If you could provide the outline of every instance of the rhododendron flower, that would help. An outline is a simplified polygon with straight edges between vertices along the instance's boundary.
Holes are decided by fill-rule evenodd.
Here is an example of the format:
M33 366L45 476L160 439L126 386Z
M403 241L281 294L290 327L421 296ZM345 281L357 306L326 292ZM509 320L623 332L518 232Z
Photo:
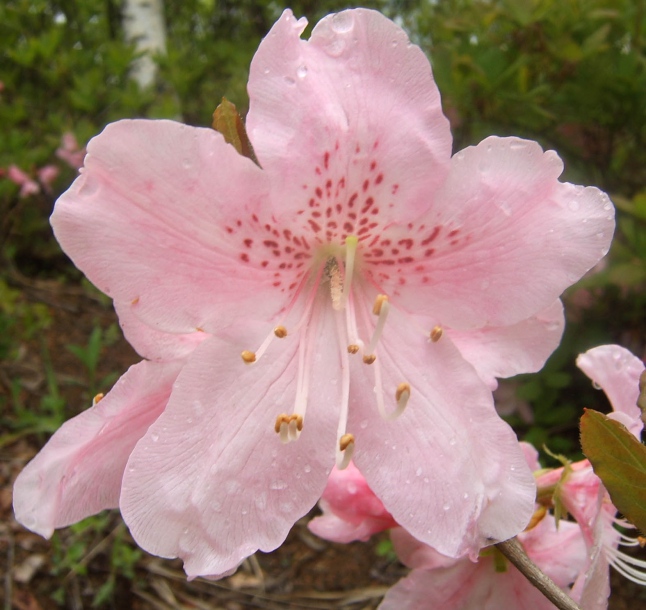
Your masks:
M453 559L440 554L430 547L421 543L402 528L396 528L391 534L395 550L401 561L409 567L413 568L410 574L396 584L389 590L380 606L380 610L425 610L429 608L440 608L444 610L554 610L555 606L514 566L508 563L497 549L485 550L476 563L467 558ZM574 581L586 560L586 548L578 526L572 522L561 522L557 528L554 516L546 514L533 528L521 533L517 537L531 560L560 587L566 590Z
M61 138L61 145L56 151L56 156L65 162L74 169L78 169L82 167L84 158L86 153L85 149L80 148L76 138L74 134L70 132L65 132Z
M346 543L359 540L366 541L374 534L398 526L393 518L370 488L356 466L351 462L343 471L335 467L330 474L326 487L319 503L323 515L314 518L307 524L311 531L322 538L335 542Z
M12 164L7 168L7 178L22 188L20 188L19 196L22 198L37 194L40 192L40 187L38 183L27 175L27 174L16 165Z
M466 557L456 559L445 556L417 540L402 528L396 526L390 533L398 558L413 571L389 591L380 608L401 610L434 608L468 610L497 610L504 608L535 610L551 610L555 607L514 567L508 564L502 555L495 549L485 549L475 563ZM320 503L324 515L314 518L308 525L311 531L323 538L337 542L348 542L358 539L367 539L370 535L393 526L393 520L352 463L346 471L333 470ZM539 507L528 530L519 534L518 538L531 559L560 586L564 589L573 583L586 564L586 546L579 526L571 522L562 522L557 529L555 518ZM531 470L540 469L537 451L525 442L519 445Z
M389 513L416 537L448 555L477 554L481 546L510 537L525 527L532 513L535 487L512 430L496 415L490 391L498 377L539 368L559 340L564 316L557 296L606 253L613 229L613 206L600 190L558 182L563 166L557 155L521 139L492 137L451 157L451 136L428 61L399 27L376 12L358 9L323 18L307 41L300 38L307 22L286 11L260 45L250 69L247 128L259 165L238 154L217 132L166 121L123 121L110 125L90 143L82 174L59 200L51 221L60 244L91 281L116 301L120 309L162 335L208 336L190 352L172 387L167 404L130 453L121 484L120 508L137 542L153 554L182 557L188 576L226 574L257 549L273 550L319 499L335 461L342 468L352 459Z
M572 596L587 610L601 610L607 607L607 601L610 593L609 564L627 578L639 584L646 585L646 563L619 550L619 546L639 546L638 539L621 532L615 527L632 528L625 520L616 518L617 512L600 480L587 459L562 468L551 471L537 478L538 489L554 487L556 498L577 522L589 550L586 562L573 588ZM614 410L609 416L621 422L639 438L642 430L641 412L636 403L639 395L639 378L645 368L644 363L625 348L615 345L605 345L591 349L578 357L577 364L609 398Z

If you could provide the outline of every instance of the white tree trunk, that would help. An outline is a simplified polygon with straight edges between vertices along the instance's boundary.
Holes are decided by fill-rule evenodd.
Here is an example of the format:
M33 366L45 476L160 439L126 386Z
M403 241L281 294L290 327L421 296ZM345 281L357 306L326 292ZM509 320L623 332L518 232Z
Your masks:
M147 88L154 84L157 74L157 66L153 58L157 54L163 54L166 50L166 32L163 8L163 0L125 0L123 7L123 24L126 41L134 43L139 56L133 62L131 76L143 88Z

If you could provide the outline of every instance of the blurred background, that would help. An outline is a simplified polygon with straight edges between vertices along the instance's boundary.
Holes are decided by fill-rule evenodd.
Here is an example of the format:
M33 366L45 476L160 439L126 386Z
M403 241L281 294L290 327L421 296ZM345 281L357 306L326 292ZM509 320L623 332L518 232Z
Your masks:
M202 127L211 125L213 111L224 95L246 113L248 66L259 42L287 6L311 22L305 37L321 16L353 5L335 1L187 0L153 0L143 4L122 0L4 0L0 5L0 481L0 569L4 576L4 608L304 608L375 608L384 589L404 573L385 537L366 544L336 545L313 538L301 522L280 550L248 560L234 577L218 583L186 582L179 563L149 557L134 546L117 512L103 514L57 533L47 542L21 528L12 520L11 485L17 473L65 420L89 406L95 393L107 391L122 372L139 358L123 340L109 299L92 287L61 252L47 223L56 199L76 177L87 141L111 121L132 117L171 118ZM617 209L617 230L610 255L564 296L568 323L563 342L541 373L504 381L497 393L498 408L523 439L579 460L578 421L585 406L608 411L607 401L573 365L577 354L599 344L619 343L643 359L646 354L646 58L646 4L645 0L378 0L361 5L381 10L400 24L430 57L454 136L454 152L493 134L525 136L559 152L567 167L562 179L607 190ZM616 581L610 608L632 608L646 597L630 583ZM136 4L148 5L143 30L137 28ZM543 452L543 464L558 464Z

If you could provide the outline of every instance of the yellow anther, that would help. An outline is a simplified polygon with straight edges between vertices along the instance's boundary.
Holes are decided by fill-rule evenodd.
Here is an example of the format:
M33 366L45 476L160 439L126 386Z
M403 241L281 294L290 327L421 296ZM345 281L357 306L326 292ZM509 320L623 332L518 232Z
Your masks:
M104 397L104 395L103 393L99 393L94 396L92 403L93 406L100 402Z
M383 303L387 302L389 300L388 299L387 295L381 294L379 294L376 298L373 307L373 314L379 316L381 313Z
M287 336L287 330L284 326L280 325L274 328L274 335L279 338L283 338Z
M196 327L195 331L196 330L198 332L205 332L203 328L199 327Z
M397 403L403 398L407 401L410 394L411 389L409 383L403 382L398 385L395 396Z
M637 537L637 541L639 545L641 548L645 548L646 546L646 537L638 536Z
M363 362L366 364L370 364L374 363L376 359L376 355L374 354L370 354L372 355L364 355L363 358Z
M347 348L348 353L353 354L357 354L360 349L359 345L354 344L350 344Z
M131 305L135 305L139 303L140 297L137 297L131 301Z
M299 414L293 414L289 415L284 413L277 416L275 424L274 429L276 433L280 433L282 424L288 425L293 422L296 428L300 432L303 428L303 417Z
M339 449L344 452L350 445L354 445L355 441L353 434L347 433L340 437L339 444Z
M535 511L532 516L529 523L524 531L528 531L532 529L538 525L546 515L548 511L545 506L539 506Z
M254 363L256 360L256 355L253 351L244 350L241 354L241 356L244 362L248 364Z
M280 433L281 424L285 422L286 424L289 416L286 414L279 414L281 415L277 416L274 428L276 433Z
M431 341L435 343L439 341L443 334L443 330L441 326L437 325L432 329L430 333L430 337Z

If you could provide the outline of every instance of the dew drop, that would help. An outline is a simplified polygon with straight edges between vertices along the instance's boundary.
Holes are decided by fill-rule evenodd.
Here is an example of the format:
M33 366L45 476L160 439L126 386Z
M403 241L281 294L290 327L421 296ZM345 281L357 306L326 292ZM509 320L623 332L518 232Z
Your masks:
M153 442L157 442L159 439L159 435L155 433L153 434L151 434L151 439Z
M467 500L469 498L469 494L468 493L464 493L463 495L463 499Z
M193 166L192 165L190 161L191 160L185 159L182 161L182 165L184 169L189 169Z
M457 442L456 438L454 437L453 437L449 440L449 444L452 446L455 446Z
M443 510L446 511L450 510L451 507L449 503L447 503L442 506Z
M394 48L396 48L398 45L398 41L394 40L391 42L391 46Z
M281 480L275 480L270 484L270 488L274 490L282 490L288 487L285 481Z
M417 477L421 476L421 475L423 471L421 467L418 467L416 471L416 475Z
M244 515L245 515L249 512L247 510L243 509L242 511L241 509L241 514Z
M593 381L592 383L592 387L596 390L601 390L602 388L602 387L597 381Z
M568 204L568 208L572 211L578 211L580 207L580 206L579 202L575 200L571 200Z
M267 75L270 73L270 69L269 68L265 68L263 71L264 74Z
M596 237L602 239L600 238L604 238L605 234L604 232L598 232L596 235Z
M362 420L359 425L361 429L366 429L368 425L368 421L366 420Z
M310 465L305 465L304 468L304 472L306 473L310 473L312 469Z
M307 66L303 65L302 65L297 68L297 76L300 78L305 78L308 72L308 70Z
M424 483L429 483L429 479L430 478L426 477L423 479Z
M332 30L338 33L344 33L348 32L352 30L354 25L354 18L350 12L344 12L333 15L332 20L331 26Z

